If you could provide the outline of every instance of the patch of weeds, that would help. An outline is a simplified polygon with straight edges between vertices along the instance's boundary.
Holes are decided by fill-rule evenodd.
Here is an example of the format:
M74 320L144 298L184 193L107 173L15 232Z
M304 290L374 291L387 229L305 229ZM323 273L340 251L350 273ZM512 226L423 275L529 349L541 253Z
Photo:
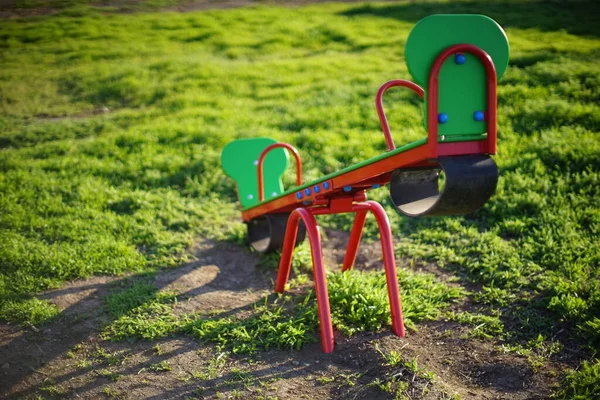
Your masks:
M578 369L573 370L569 370L565 378L565 383L562 389L556 394L554 398L562 400L586 400L600 397L600 360L596 360L592 362L584 361Z
M115 291L104 298L105 307L110 314L115 317L120 317L131 310L148 302L156 296L157 292L156 287L142 281L133 282L133 285L127 289Z
M161 362L150 364L149 369L155 372L162 372L171 371L172 369L171 363L165 360L159 361Z
M112 372L106 369L104 369L99 372L101 376L102 376L114 382L116 382L121 379L124 375L118 373Z
M500 307L504 308L512 304L516 300L517 296L513 293L508 290L499 288L492 286L488 286L484 285L481 289L473 294L473 298L475 302L481 303L489 305L496 307Z
M336 378L334 377L336 376L322 376L317 378L316 377L316 381L322 384L328 384L334 382Z
M64 390L58 387L57 382L53 379L48 379L44 380L41 387L40 386L40 390L50 395L54 395L57 396L62 395L64 394Z
M501 338L504 333L504 326L499 318L499 314L493 315L487 315L478 313L462 312L457 313L453 312L448 312L445 316L449 321L454 321L472 326L472 329L469 330L467 334L469 337L473 337L489 339L496 338Z
M232 378L232 382L246 385L250 383L254 380L254 376L250 373L245 371L243 371L237 368L232 368L229 372Z
M396 399L403 399L408 398L404 395L408 390L410 386L409 383L398 379L397 377L393 377L389 379L385 379L377 378L368 384L366 385L368 386L377 388L383 392L387 393L394 394Z
M365 372L361 373L343 374L338 374L339 379L340 377L341 385L345 385L351 387L356 386L357 382L358 379L365 374L367 373Z
M115 353L110 353L100 346L96 346L94 354L95 357L99 358L108 363L108 365L114 365L120 362L121 358L119 357L118 353L114 352Z
M527 357L527 359L533 371L538 372L545 364L552 355L560 353L562 351L563 347L561 343L556 341L548 341L541 333L537 337L530 340L524 345L516 343L512 345L506 344L502 344L501 347L504 351L516 353L516 354Z
M89 368L92 366L92 362L89 359L85 358L84 359L77 363L77 367L82 368Z
M384 367L382 374L382 378L378 378L369 384L369 386L374 386L385 392L394 394L396 398L413 398L408 394L409 388L414 395L414 393L421 393L421 397L428 392L435 379L434 373L418 366L417 359L406 360L397 352L393 350L386 352L380 349L378 342L375 346L376 351L380 354L383 360L382 366Z
M159 356L163 354L165 352L160 344L157 344L153 346L152 349L155 354Z
M109 386L105 386L101 391L101 393L103 393L109 398L116 398L120 396L120 392L119 392L115 389L110 388Z
M153 340L161 338L174 333L180 328L180 319L174 312L177 302L176 294L173 292L164 291L156 294L155 298L133 309L120 317L105 328L102 334L103 339L118 340L134 340L138 339Z
M204 380L213 379L223 372L223 368L227 362L228 352L221 352L213 356L209 361L203 372L192 372L192 378Z
M328 275L328 286L333 322L336 327L343 332L350 335L363 331L378 331L384 324L389 324L391 319L385 274L380 272L365 272L352 270L344 273L332 274ZM405 325L414 328L417 322L436 319L440 314L442 309L447 306L454 300L462 297L465 291L460 288L448 286L436 280L434 276L430 274L413 273L402 269L398 269L398 279L402 297L403 313Z
M376 351L381 355L385 362L384 365L392 367L396 366L402 363L402 358L399 352L392 350L386 353L381 350L378 343L375 346Z
M60 309L54 304L47 301L34 298L30 298L25 300L6 300L0 301L0 319L1 319L11 322L21 322L26 321L33 326L42 324L56 319L60 313Z
M591 320L587 321L583 324L579 325L578 326L584 337L586 337L588 342L588 346L592 349L596 349L600 348L600 318L595 317Z
M289 288L291 289L304 286L308 284L310 280L309 274L301 273L295 276L295 277L290 279L289 282Z
M192 319L185 324L183 331L189 333L202 340L215 343L221 348L228 348L235 354L254 354L259 350L267 350L271 348L286 349L299 349L308 341L314 341L313 333L317 325L317 319L314 305L310 304L313 297L310 294L299 300L291 296L282 296L270 305L266 297L263 306L256 306L252 316L242 320L233 318L211 319ZM285 307L290 307L289 312Z

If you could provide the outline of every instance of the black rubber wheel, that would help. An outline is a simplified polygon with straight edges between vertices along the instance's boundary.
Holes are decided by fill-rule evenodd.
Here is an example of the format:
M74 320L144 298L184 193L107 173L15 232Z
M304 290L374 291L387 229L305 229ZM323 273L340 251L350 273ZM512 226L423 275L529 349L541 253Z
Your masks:
M279 213L277 214L267 214L258 218L253 219L247 222L248 239L250 246L260 253L266 253L281 249L282 250L288 220L290 213ZM295 246L299 245L305 238L306 232L304 224L300 219Z
M444 156L438 159L439 166L432 167L405 169L399 169L393 172L390 181L390 198L396 210L404 215L413 217L426 216L459 215L471 213L484 205L494 193L498 179L498 171L495 163L489 155Z

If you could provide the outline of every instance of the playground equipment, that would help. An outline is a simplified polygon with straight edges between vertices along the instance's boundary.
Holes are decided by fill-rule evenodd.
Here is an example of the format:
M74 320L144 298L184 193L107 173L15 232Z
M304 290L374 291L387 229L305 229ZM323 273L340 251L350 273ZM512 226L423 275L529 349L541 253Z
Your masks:
M390 225L383 207L375 201L367 201L366 191L389 184L391 202L397 211L410 217L467 214L480 208L494 194L498 175L496 166L490 155L496 154L496 82L507 67L509 47L505 33L495 21L483 15L433 15L418 22L408 36L405 54L408 68L416 83L405 80L392 80L381 86L376 95L376 108L388 148L387 152L308 183L302 183L302 164L297 150L290 145L265 138L238 139L228 144L222 152L222 164L226 174L235 180L250 245L259 252L283 249L275 289L279 293L283 292L289 276L293 249L308 234L310 242L323 352L330 353L335 347L320 236L315 216L325 214L356 213L341 271L351 270L355 260L366 217L370 211L375 217L379 227L390 306L393 332L401 338L405 335ZM426 138L396 148L383 108L383 93L395 86L406 87L425 100L425 123L428 133ZM287 150L295 157L297 187L284 190L281 178L288 164Z

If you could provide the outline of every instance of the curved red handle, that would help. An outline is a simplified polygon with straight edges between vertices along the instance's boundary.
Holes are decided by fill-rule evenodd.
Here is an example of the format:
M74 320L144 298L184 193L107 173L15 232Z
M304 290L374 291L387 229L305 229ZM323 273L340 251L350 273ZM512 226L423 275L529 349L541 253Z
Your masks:
M296 175L297 173L296 182L299 187L302 183L302 166L300 156L298 152L292 145L285 143L276 143L271 145L270 145L263 150L258 160L258 187L259 201L264 201L264 182L263 165L264 159L268 153L272 150L276 148L284 148L291 152L294 156L296 160Z
M379 89L376 96L376 106L378 115L388 148L390 151L395 149L395 147L391 134L389 126L383 107L383 95L389 88L399 86L409 88L419 95L422 100L424 96L424 90L416 84L407 80L392 80L383 84Z
M438 128L438 120L439 72L445 60L454 53L465 52L471 53L480 59L486 71L488 91L487 96L488 108L486 117L488 121L487 128L487 145L489 154L496 154L496 149L497 127L496 128L497 112L496 92L497 80L495 67L491 58L485 51L478 47L470 44L457 44L447 48L438 55L434 62L430 73L428 85L428 146L433 157L437 156Z

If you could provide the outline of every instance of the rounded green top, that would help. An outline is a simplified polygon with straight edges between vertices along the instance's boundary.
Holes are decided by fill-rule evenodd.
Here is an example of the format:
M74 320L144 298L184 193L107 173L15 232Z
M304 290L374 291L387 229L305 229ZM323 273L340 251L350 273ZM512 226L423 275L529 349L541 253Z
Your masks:
M509 50L508 40L502 27L489 17L482 15L458 14L441 14L427 17L418 22L411 31L407 40L405 54L406 61L409 71L417 83L422 86L426 86L431 68L435 59L443 50L452 45L459 44L471 44L481 48L490 55L495 65L497 77L502 76L508 64Z

